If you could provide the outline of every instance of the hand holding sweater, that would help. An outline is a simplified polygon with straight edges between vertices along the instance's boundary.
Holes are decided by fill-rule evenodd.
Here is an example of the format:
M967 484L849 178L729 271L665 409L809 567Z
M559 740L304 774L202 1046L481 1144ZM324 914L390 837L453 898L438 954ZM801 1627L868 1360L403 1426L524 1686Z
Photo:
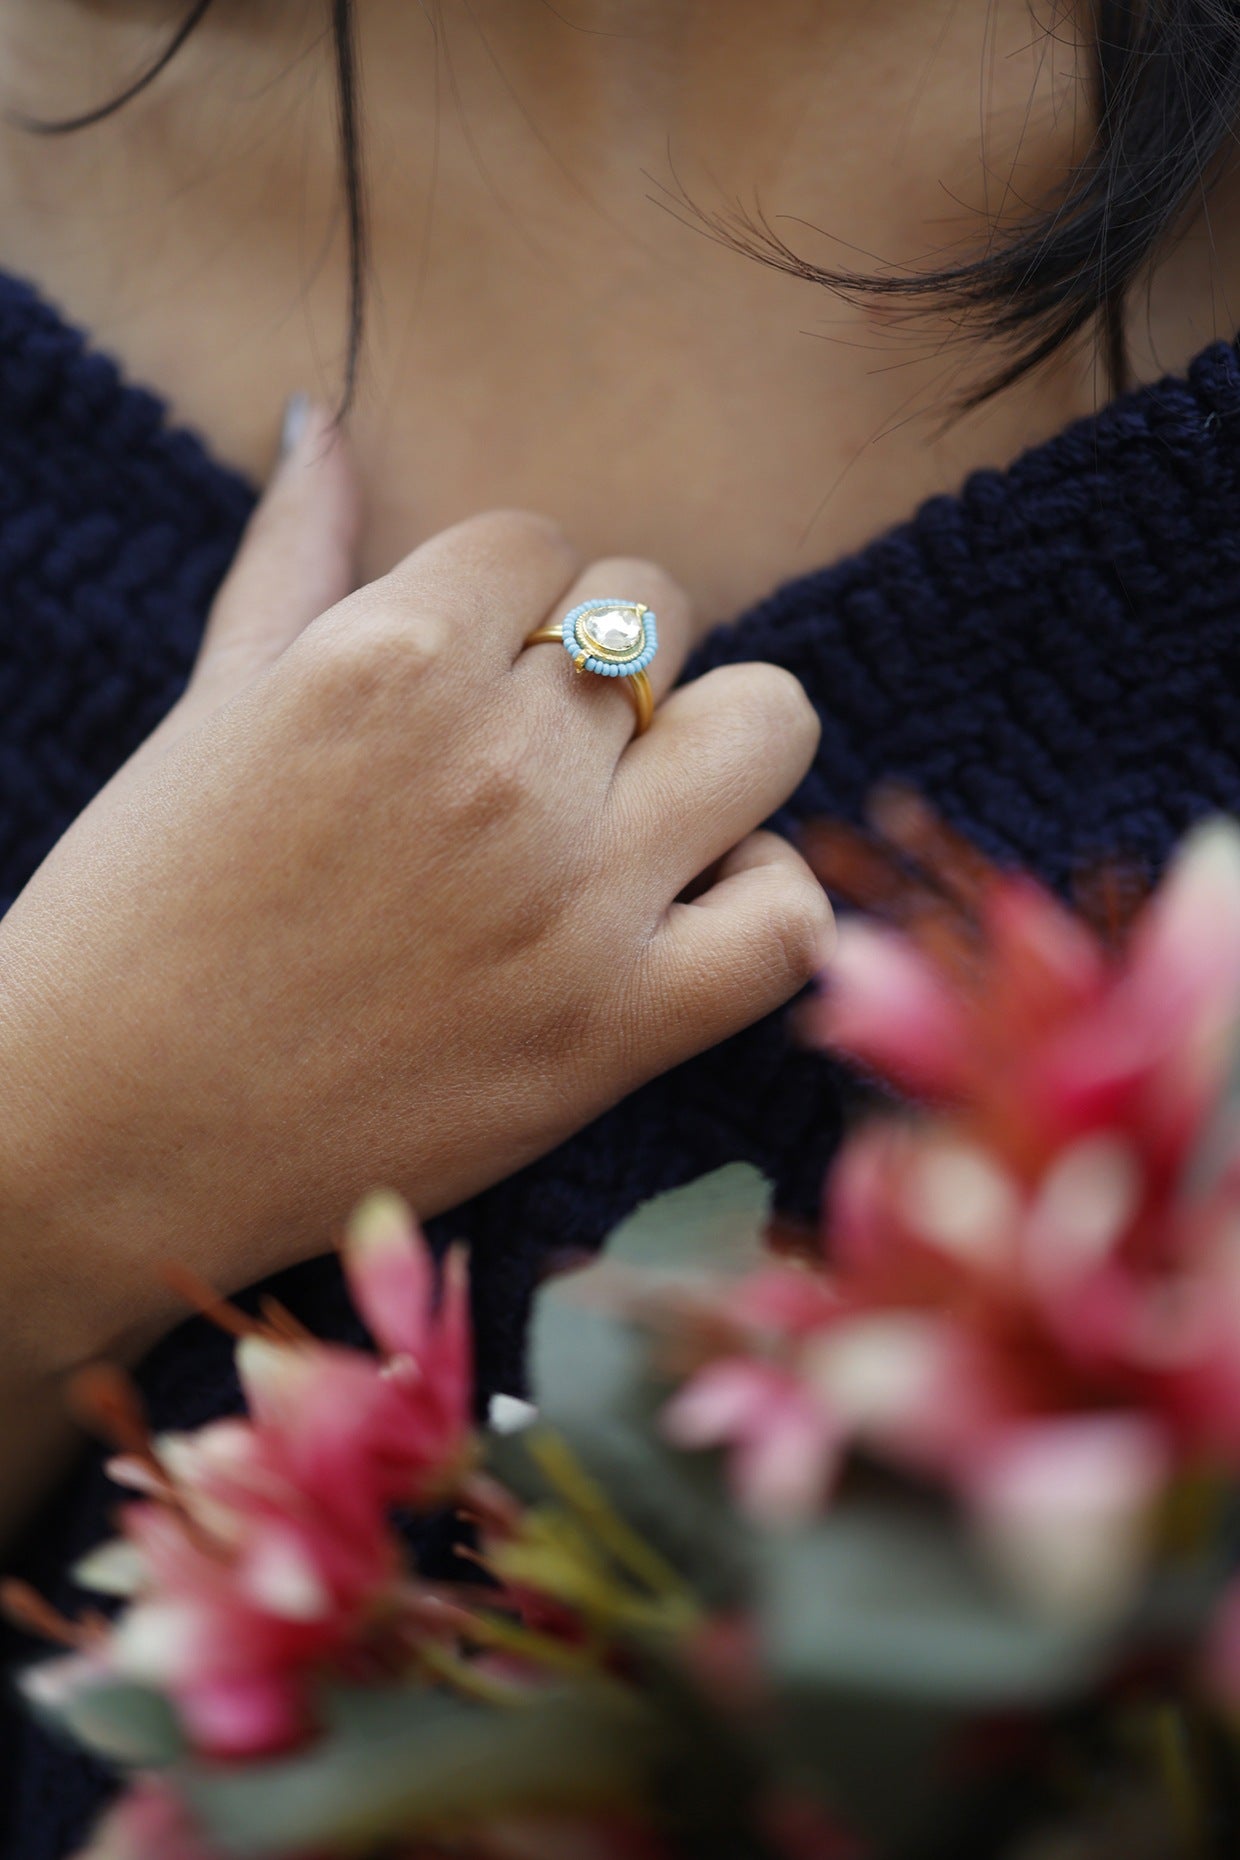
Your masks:
M98 1351L135 1350L180 1314L157 1269L175 1257L227 1292L322 1249L355 1198L379 1181L399 1187L425 1215L454 1205L553 1147L646 1079L766 1014L800 987L820 961L831 918L819 887L795 852L757 827L801 781L818 743L818 718L790 674L760 665L723 667L669 698L639 742L625 696L607 680L575 680L564 652L522 648L531 629L591 595L643 599L659 613L662 645L650 678L665 693L689 645L682 593L650 562L582 563L552 524L512 512L478 517L425 543L384 579L350 594L358 499L345 447L314 413L259 511L213 613L194 678L172 713L63 837L0 926L0 1059L6 1084L0 1155L1 1396L31 1416L0 1448L0 1508L13 1514L29 1491L60 1375ZM688 902L680 894L706 871L712 881Z

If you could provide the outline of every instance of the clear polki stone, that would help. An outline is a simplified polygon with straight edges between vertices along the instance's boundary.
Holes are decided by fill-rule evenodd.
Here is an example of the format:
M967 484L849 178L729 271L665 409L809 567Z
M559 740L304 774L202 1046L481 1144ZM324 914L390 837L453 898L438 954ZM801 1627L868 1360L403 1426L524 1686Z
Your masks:
M632 608L616 607L591 612L583 617L582 629L588 638L606 653L631 653L640 646L643 632L641 616Z

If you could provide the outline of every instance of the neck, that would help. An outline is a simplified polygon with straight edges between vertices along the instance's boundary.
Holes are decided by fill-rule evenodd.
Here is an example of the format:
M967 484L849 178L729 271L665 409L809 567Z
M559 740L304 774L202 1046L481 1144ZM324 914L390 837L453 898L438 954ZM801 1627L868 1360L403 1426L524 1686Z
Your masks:
M1048 195L1072 154L1072 56L1030 27L1026 0L728 0L358 0L355 11L372 212L441 248L454 237L476 250L481 235L502 258L513 239L570 246L578 260L592 227L662 246L668 235L656 208L692 202L692 213L760 212L792 235L800 255L823 264L912 266L983 238L995 210ZM312 216L336 214L338 149L324 0L216 0L202 26L157 83L126 111L124 133L159 158L173 188L225 160L247 170L254 200L299 201ZM170 0L11 0L0 35L9 96L36 115L72 116L117 90L167 41ZM678 233L682 264L693 242Z
M978 464L1000 462L1089 403L1089 385L1068 369L936 438L946 401L995 362L979 345L942 353L938 331L911 317L897 325L738 255L700 216L759 215L804 261L868 271L938 262L981 241L1004 193L1025 201L1050 191L1064 167L1070 61L1033 28L1022 0L595 0L359 0L356 13L371 224L369 321L352 427L368 489L364 569L378 574L424 532L491 504L522 504L557 515L588 554L641 553L660 559L693 590L705 620L725 617L782 576L842 552ZM10 263L44 281L140 379L161 388L224 456L257 476L266 466L283 396L296 387L338 392L347 294L333 74L321 0L218 0L180 58L110 124L52 142L0 132L0 208ZM82 110L119 89L167 38L172 0L154 29L155 0L8 0L0 20L0 66L26 109L49 116ZM44 58L18 58L23 36Z
M584 208L619 218L633 236L652 226L654 202L687 196L708 214L743 204L804 222L819 261L841 263L843 240L864 269L876 228L892 235L881 262L911 265L952 239L982 240L988 213L1050 193L1073 155L1072 54L1061 46L1051 58L1023 0L766 0L564 0L434 0L425 9L402 0L371 0L356 13L375 173L387 174L411 139L433 155L442 200L455 190L532 222L564 219L579 238ZM306 7L285 6L291 56ZM405 161L412 185L425 188L430 167Z

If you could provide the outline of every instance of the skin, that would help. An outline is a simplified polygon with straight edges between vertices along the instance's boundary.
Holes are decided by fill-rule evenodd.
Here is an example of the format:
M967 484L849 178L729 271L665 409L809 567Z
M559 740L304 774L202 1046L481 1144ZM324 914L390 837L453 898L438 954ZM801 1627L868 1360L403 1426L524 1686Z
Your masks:
M365 374L346 440L321 413L275 479L217 605L187 697L55 849L0 927L0 1311L0 1401L16 1420L0 1445L0 1525L18 1520L57 1461L60 1381L97 1352L133 1354L180 1315L155 1268L172 1253L227 1291L320 1249L361 1191L385 1180L429 1215L510 1173L651 1076L778 1006L823 962L831 935L826 901L795 851L757 829L806 772L819 724L796 682L771 666L730 667L666 696L693 638L785 575L820 562L1094 405L1093 369L1078 352L936 439L927 413L994 362L977 344L845 306L688 231L648 197L677 178L708 207L756 190L816 256L839 256L822 231L903 264L978 233L977 210L1050 186L1082 134L1071 54L1049 59L1022 0L709 0L575 0L570 15L535 0L361 0L376 303ZM225 0L155 89L108 126L52 142L0 130L0 213L6 266L32 276L229 461L262 478L288 392L335 393L345 299L331 96L318 7L305 0ZM12 0L0 16L0 70L32 113L83 109L124 82L168 24L163 5ZM658 717L638 744L622 692L576 681L562 652L520 649L532 626L590 594L620 590L659 611ZM1173 279L1152 295L1142 367L1173 363L1207 341L1222 289L1190 240Z
M943 319L851 306L710 241L660 205L678 185L706 212L758 204L805 258L910 269L978 246L990 222L1053 190L1089 135L1080 71L1064 29L1050 39L1042 0L720 0L360 0L375 297L362 390L349 426L365 490L361 578L382 574L419 538L492 505L550 512L589 557L619 552L655 559L691 593L698 628L730 617L785 576L839 557L979 465L1000 464L1093 406L1101 390L1087 344L969 419L940 432L948 400L990 371L998 357L978 339L950 343ZM331 77L318 0L217 0L205 26L154 88L107 126L55 140L0 130L0 213L6 263L29 272L232 463L262 479L286 394L305 388L334 400L345 335L346 280ZM173 0L7 0L0 8L0 63L6 94L34 114L63 115L106 99L165 42ZM1204 223L1167 267L1150 304L1138 292L1131 315L1142 373L1180 365L1229 321L1226 272L1212 271Z

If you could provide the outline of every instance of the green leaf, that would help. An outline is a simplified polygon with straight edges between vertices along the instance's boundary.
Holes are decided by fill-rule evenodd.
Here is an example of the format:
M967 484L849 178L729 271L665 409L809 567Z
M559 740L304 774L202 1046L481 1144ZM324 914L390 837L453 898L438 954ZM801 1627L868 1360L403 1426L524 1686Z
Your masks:
M561 1436L622 1518L656 1548L704 1598L720 1606L734 1596L743 1574L747 1526L729 1505L716 1467L705 1456L677 1453L659 1436L657 1415L663 1394L644 1379L645 1341L632 1325L608 1313L549 1296L541 1300L534 1326L535 1387L541 1426ZM492 1468L509 1487L530 1501L559 1500L531 1456L532 1431L491 1444Z
M585 1467L604 1485L617 1510L714 1599L721 1600L737 1582L745 1528L726 1504L715 1469L704 1457L674 1454L658 1436L657 1411L663 1397L646 1376L646 1339L620 1309L633 1276L690 1277L710 1272L739 1273L760 1264L770 1201L769 1186L755 1169L738 1163L645 1203L615 1231L599 1261L582 1271L549 1282L538 1297L531 1334L532 1392L543 1422L566 1439ZM545 1495L518 1438L495 1448L495 1468L526 1495Z
M762 1177L747 1165L731 1165L692 1184L647 1202L615 1231L599 1261L584 1270L549 1281L539 1294L534 1316L531 1346L533 1394L544 1421L565 1432L586 1432L612 1423L630 1404L641 1381L644 1362L642 1340L618 1308L627 1272L676 1274L709 1266L736 1272L759 1262L770 1193Z
M147 1687L125 1681L107 1680L78 1689L43 1714L69 1731L81 1744L111 1761L132 1767L162 1768L180 1759L186 1746L174 1709L163 1695Z
M790 1686L820 1690L862 1692L954 1709L1040 1706L1075 1694L1099 1675L1113 1641L1111 1633L1030 1615L997 1585L947 1518L923 1515L912 1506L872 1505L843 1508L806 1533L763 1541L760 1606L774 1671Z
M763 1236L770 1216L771 1188L765 1178L749 1164L734 1163L643 1203L610 1235L603 1258L619 1266L672 1274L701 1271L742 1273L763 1262Z
M543 1421L563 1431L581 1432L610 1425L630 1403L642 1377L645 1354L643 1337L623 1315L559 1287L546 1289L537 1302L531 1336L533 1398Z
M478 1710L445 1693L409 1690L343 1693L333 1698L330 1733L318 1744L296 1758L247 1770L195 1766L182 1772L184 1794L209 1840L229 1854L264 1856L313 1851L357 1852L394 1837L476 1825L494 1816L549 1809L590 1810L633 1798L651 1756L649 1724L640 1713L607 1688L584 1687L506 1710Z
M751 1532L745 1520L729 1508L721 1483L705 1460L675 1453L659 1439L651 1424L634 1420L557 1430L590 1476L600 1484L613 1511L669 1564L700 1600L716 1608L736 1602L745 1590ZM563 1508L563 1499L531 1452L539 1437L533 1431L501 1442L490 1463L500 1480L527 1502Z
M960 1727L995 1712L1039 1711L1086 1693L1106 1667L1107 1637L1028 1615L996 1585L950 1517L910 1495L902 1501L848 1503L802 1534L766 1536L758 1549L758 1609L766 1665L775 1682L778 1702L772 1762L784 1767L793 1785L818 1792L882 1851L951 1852L945 1831L952 1823L958 1787L946 1752Z

